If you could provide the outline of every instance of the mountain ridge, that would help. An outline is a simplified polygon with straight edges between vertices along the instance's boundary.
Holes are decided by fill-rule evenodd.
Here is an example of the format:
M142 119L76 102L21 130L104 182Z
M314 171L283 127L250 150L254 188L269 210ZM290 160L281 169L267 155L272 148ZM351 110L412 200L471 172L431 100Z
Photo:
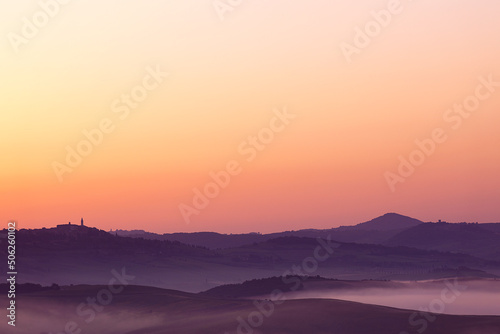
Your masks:
M163 240L178 241L186 244L206 247L212 249L236 247L257 242L261 242L275 238L285 236L292 236L316 238L325 238L330 234L334 240L345 242L374 243L374 244L383 242L404 229L424 223L417 219L395 213L387 213L368 221L350 226L344 226L328 229L305 229L290 231L277 232L265 234L257 233L235 234L226 234L214 232L188 232L159 234L138 230L131 231L121 230L110 231L121 236L138 237Z

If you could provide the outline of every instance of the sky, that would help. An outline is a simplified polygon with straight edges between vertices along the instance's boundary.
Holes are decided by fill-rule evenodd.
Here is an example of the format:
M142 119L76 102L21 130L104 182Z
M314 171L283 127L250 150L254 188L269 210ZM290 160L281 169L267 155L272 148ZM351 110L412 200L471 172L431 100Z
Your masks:
M141 229L158 233L208 231L229 233L260 232L334 227L359 223L391 211L428 221L500 222L498 207L500 196L500 131L500 57L498 1L370 1L320 0L316 1L250 0L117 1L22 0L0 4L0 153L0 221L16 220L19 228L41 228L84 219L87 225L105 229Z

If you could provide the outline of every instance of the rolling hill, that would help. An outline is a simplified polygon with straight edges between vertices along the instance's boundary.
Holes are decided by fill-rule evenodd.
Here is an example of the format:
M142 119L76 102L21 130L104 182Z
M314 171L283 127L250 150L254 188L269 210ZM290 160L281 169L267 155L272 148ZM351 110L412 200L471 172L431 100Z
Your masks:
M500 272L500 263L495 259L485 260L471 255L408 247L350 243L333 241L328 237L323 239L304 237L281 237L237 247L214 250L187 245L177 241L155 240L117 236L97 229L83 227L71 232L59 229L21 230L17 232L19 271L18 282L29 282L49 285L53 283L62 284L98 284L108 280L111 271L124 268L136 277L135 284L160 287L193 292L201 291L221 284L240 283L246 280L292 274L320 275L329 278L358 280L365 279L416 280L450 277L493 277ZM7 248L4 244L7 239L0 239L0 254L5 254Z

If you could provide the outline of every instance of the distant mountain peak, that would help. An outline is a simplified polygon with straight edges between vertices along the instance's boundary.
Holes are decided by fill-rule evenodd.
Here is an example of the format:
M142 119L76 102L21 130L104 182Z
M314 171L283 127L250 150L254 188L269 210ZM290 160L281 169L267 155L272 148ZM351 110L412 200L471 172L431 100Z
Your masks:
M366 222L354 226L358 229L369 230L378 230L383 231L388 230L403 229L413 227L422 224L423 222L417 219L406 216L396 213L387 213L383 215Z
M375 219L384 217L388 218L389 217L396 217L411 218L411 217L399 214L400 213L391 212L389 213L387 213L379 217L375 218Z

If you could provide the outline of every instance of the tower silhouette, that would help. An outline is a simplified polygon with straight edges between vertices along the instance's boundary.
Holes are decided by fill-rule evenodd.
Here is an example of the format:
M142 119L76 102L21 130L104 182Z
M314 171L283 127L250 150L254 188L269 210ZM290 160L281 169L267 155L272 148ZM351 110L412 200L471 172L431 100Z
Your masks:
M81 220L81 226L84 226L84 221L82 217Z

